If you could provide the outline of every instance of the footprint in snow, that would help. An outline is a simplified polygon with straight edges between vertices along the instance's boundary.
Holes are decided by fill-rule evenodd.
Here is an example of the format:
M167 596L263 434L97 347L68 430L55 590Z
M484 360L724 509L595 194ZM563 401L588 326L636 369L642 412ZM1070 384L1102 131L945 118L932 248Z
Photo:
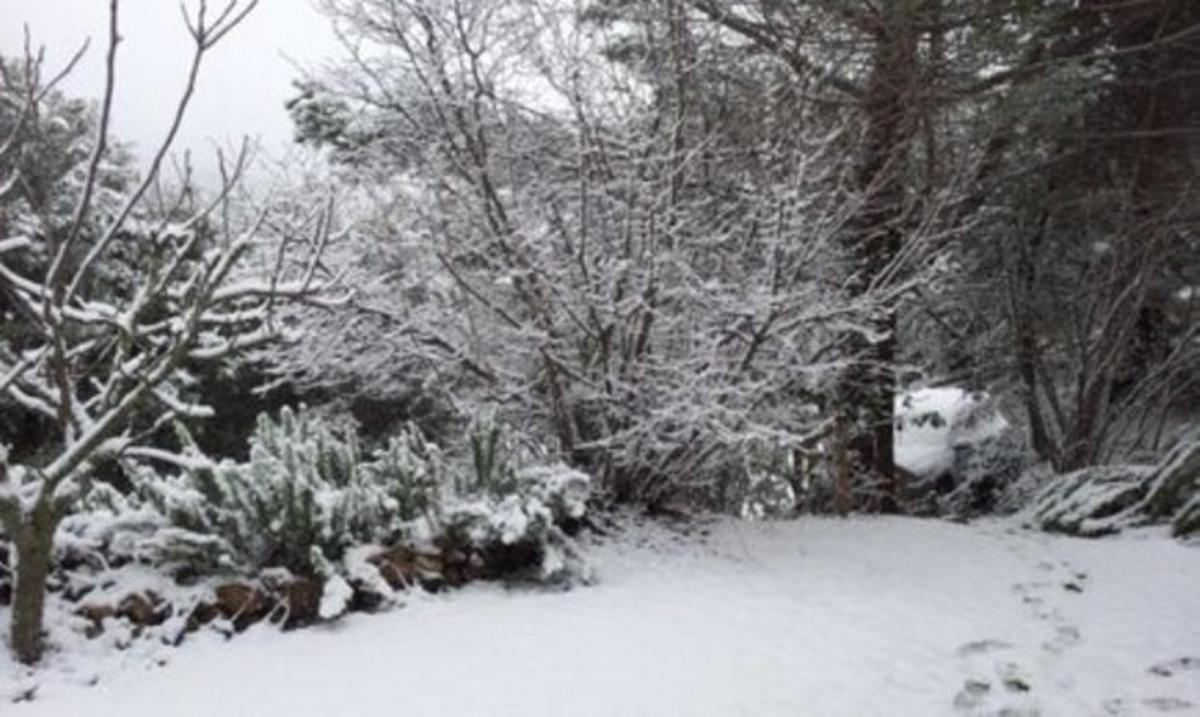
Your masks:
M1047 641L1042 644L1043 649L1053 653L1060 653L1078 644L1082 639L1082 635L1078 628L1071 625L1060 625L1055 628L1055 634L1053 638Z
M956 710L963 712L976 712L985 708L994 691L992 681L976 678L966 680L954 699L953 704ZM1003 688L1005 694L1014 696L1031 692L1032 686L1024 671L1014 662L1003 662L995 664L995 672L999 686ZM1038 717L1039 711L1033 708L1020 708L1012 706L1005 706L994 712L988 711L988 715L1003 715L1009 717Z
M1170 697L1157 697L1142 700L1142 704L1153 710L1161 712L1176 712L1185 710L1189 710L1193 707L1192 703L1178 698Z
M1088 581L1088 576L1087 572L1077 571L1072 573L1070 577L1062 582L1062 588L1068 592L1079 593L1083 593Z
M968 657L985 654L999 650L1013 648L1012 644L1004 641L992 639L984 639L965 643L956 649L956 654L961 657Z
M982 705L991 691L991 684L985 681L974 679L968 679L955 697L953 703L955 708L960 711L972 710Z
M1010 662L1001 663L996 666L996 673L1004 688L1008 691L1014 693L1024 693L1028 692L1032 689L1031 682L1016 663Z
M38 688L35 684L35 686L18 689L12 696L10 701L15 704L25 703L34 701L37 695Z
M1161 677L1170 677L1180 672L1200 670L1200 657L1184 657L1164 662L1155 665L1150 668L1148 672Z
M1156 712L1169 713L1192 709L1194 705L1188 701L1172 697L1156 697L1139 700L1142 706ZM1103 703L1104 714L1114 717L1123 717L1134 714L1129 703L1122 698L1112 698Z

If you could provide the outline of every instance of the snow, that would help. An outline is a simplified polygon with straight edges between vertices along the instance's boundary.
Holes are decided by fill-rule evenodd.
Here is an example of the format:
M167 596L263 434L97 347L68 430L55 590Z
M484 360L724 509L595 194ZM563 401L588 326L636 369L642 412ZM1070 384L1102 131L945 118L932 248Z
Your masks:
M935 476L952 468L954 459L954 446L959 443L976 441L999 434L1008 426L1004 418L994 411L987 411L986 396L972 394L958 387L920 388L897 396L895 408L898 427L895 440L895 463L916 476L927 477Z
M327 620L340 616L346 611L353 596L353 590L347 581L339 575L334 574L325 581L319 608L320 617Z
M1092 542L1020 530L1006 521L964 525L896 518L812 519L783 523L753 523L719 519L691 524L690 534L646 524L630 524L614 538L587 547L599 577L596 584L567 591L538 591L485 585L443 595L413 595L404 608L378 616L354 615L328 626L288 633L261 626L228 643L212 632L195 637L176 650L134 642L129 649L81 664L55 654L48 669L31 678L0 658L0 696L40 683L34 701L2 707L5 717L277 715L323 717L330 715L941 715L972 714L1113 715L1200 714L1200 627L1195 596L1200 582L1200 552L1150 532Z

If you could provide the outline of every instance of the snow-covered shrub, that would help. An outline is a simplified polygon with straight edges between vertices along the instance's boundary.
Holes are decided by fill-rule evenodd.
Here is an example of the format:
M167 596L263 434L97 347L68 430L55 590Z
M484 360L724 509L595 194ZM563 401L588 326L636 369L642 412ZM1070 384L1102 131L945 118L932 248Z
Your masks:
M1189 538L1200 534L1200 491L1177 513L1172 524L1172 531L1175 536Z
M460 472L461 479L456 487L460 494L479 494L500 497L519 492L522 487L516 469L516 447L510 429L491 415L474 421L467 437L470 464L467 470Z
M1027 448L1023 432L1013 427L1008 427L995 433L978 436L955 443L952 473L955 480L954 490L943 500L943 507L955 515L965 516L989 514L1000 510L1008 493L1029 465Z
M1044 529L1091 536L1117 532L1125 528L1154 524L1170 524L1175 536L1188 537L1200 531L1200 431L1179 442L1157 466L1112 466L1088 468L1054 478L1036 498L1031 508L1032 520Z
M367 474L369 483L383 487L394 504L395 516L403 523L432 516L439 510L441 498L447 487L447 469L437 446L424 438L423 434L410 423L396 436L391 437L383 448L376 453L372 461L362 464L362 469Z
M737 494L728 498L738 505L737 513L742 517L752 519L784 518L796 515L800 501L811 496L807 494L811 486L810 466L803 461L797 464L797 453L774 446L765 446L756 449L751 447L745 449L746 456L739 472L741 480L730 480L730 486Z
M1008 423L1000 412L996 398L983 393L973 393L954 386L909 390L897 398L896 464L912 476L908 499L913 508L934 513L967 516L990 513L996 510L1009 489L1028 465L1028 453L1022 432Z
M87 520L89 545L120 546L129 558L181 566L194 575L221 572L259 573L267 568L284 568L296 574L321 578L327 586L355 576L345 557L356 547L435 543L458 554L480 557L490 574L497 576L536 567L538 579L557 579L581 570L567 535L584 515L590 492L590 477L567 467L534 462L514 447L518 444L507 427L490 419L475 422L460 460L448 460L411 425L368 456L361 447L352 421L324 418L311 411L283 409L276 418L260 416L247 462L210 462L191 448L194 458L179 474L163 476L145 467L134 469L137 497L113 496L106 521ZM141 516L136 529L117 539L97 535L102 522L118 533L116 515Z
M1098 466L1055 477L1052 481L1036 498L1031 508L1035 520L1045 530L1091 537L1117 532L1120 526L1114 518L1138 503L1145 494L1145 484L1151 469L1139 466Z
M548 583L584 574L586 570L567 533L585 516L592 483L586 474L562 465L512 468L505 485L509 490L502 494L486 493L457 502L445 512L441 528L444 540L452 549L482 556L483 561L494 574L535 572L529 576Z
M196 570L253 570L279 566L303 574L319 573L314 554L336 562L350 546L394 540L409 523L424 516L436 504L441 472L438 450L408 429L373 457L364 456L352 423L323 418L305 409L294 411L284 408L277 419L260 415L247 463L195 461L179 475L166 477L144 471L135 479L142 493L179 531L169 536L164 553L189 556Z

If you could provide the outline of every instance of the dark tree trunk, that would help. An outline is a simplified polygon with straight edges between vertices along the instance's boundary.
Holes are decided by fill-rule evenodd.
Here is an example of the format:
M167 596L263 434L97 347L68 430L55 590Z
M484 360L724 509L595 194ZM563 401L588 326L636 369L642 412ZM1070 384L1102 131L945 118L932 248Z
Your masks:
M910 10L899 0L887 1L876 36L872 70L861 107L865 123L865 136L857 179L864 202L846 237L847 252L854 264L854 277L849 286L856 299L887 283L894 273L902 244L906 204L906 162L916 120L917 42ZM892 300L876 307L870 323L875 340L856 334L847 336L846 344L854 364L842 378L839 394L840 415L845 441L841 449L850 452L839 459L839 494L845 494L852 477L845 471L862 471L873 485L882 487L883 492L877 507L887 512L899 511L903 489L894 464L894 403L897 384L895 365L897 350L897 308Z
M11 620L11 647L18 660L26 664L36 664L41 658L44 647L44 611L47 579L49 574L54 534L57 526L57 520L51 510L39 507L33 513L28 522L16 531L13 540L17 561Z

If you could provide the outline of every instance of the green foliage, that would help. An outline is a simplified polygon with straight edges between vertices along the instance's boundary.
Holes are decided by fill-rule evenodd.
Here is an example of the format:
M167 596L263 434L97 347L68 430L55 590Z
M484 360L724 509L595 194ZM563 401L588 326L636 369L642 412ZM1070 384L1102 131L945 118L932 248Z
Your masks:
M181 475L164 477L145 470L135 479L146 499L171 527L159 532L154 550L164 560L180 563L196 575L224 571L254 572L278 566L299 574L326 577L352 546L376 544L389 545L438 535L467 553L518 555L543 566L545 577L562 575L574 564L561 526L583 517L590 488L588 476L559 466L521 466L509 428L491 419L476 421L468 436L469 461L456 465L444 460L440 450L411 425L370 456L364 454L352 421L324 418L302 407L298 412L285 408L276 416L260 415L247 461L214 463L204 460L187 432L179 434L186 453L196 458Z
M391 541L413 521L426 515L435 506L441 472L439 452L410 427L373 458L364 457L353 423L323 418L303 408L297 412L285 407L276 418L261 414L251 444L249 460L243 463L228 461L216 465L198 461L176 480L156 479L140 481L145 495L173 525L192 534L217 536L222 541L224 554L214 563L209 550L194 556L196 570L207 571L219 565L239 569L283 567L301 574L313 574L317 566L312 559L314 549L331 561L339 559L352 545Z
M468 435L468 444L470 451L472 472L464 477L466 483L459 486L459 493L483 493L496 498L517 492L521 486L515 467L513 439L510 432L506 426L489 417L474 421Z
M446 481L446 472L439 450L436 445L425 440L420 431L410 424L399 436L391 438L385 448L378 453L375 461L365 465L364 469L372 476L374 483L385 486L401 520L409 521L424 517L431 518L436 514Z

